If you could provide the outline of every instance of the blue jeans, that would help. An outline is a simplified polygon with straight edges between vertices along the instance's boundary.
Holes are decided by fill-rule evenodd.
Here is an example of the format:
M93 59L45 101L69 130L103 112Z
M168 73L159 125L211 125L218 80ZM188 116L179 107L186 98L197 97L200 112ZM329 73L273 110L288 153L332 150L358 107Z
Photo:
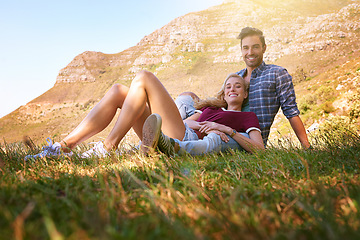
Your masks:
M176 154L183 155L189 154L193 156L206 154L209 153L224 152L230 149L243 151L244 149L233 139L229 136L229 140L227 143L221 140L221 138L218 134L214 133L210 133L202 139L197 140L185 141L180 141L177 139L173 139L179 144L180 150ZM246 133L239 133L248 138L250 136Z
M195 113L195 111L194 102L192 97L188 95L180 95L175 99L175 103L178 109L183 120L189 117Z

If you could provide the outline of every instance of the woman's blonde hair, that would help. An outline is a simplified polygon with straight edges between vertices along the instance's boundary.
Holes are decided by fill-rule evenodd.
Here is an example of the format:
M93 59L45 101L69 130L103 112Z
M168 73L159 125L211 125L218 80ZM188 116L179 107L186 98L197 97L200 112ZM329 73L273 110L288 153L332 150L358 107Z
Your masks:
M195 107L196 109L200 109L206 107L211 107L224 108L228 108L227 103L224 98L225 94L225 87L228 80L233 77L237 78L241 80L244 86L245 91L249 91L248 90L249 85L246 82L242 77L235 73L232 73L228 75L223 84L220 91L217 93L215 99L214 97L205 99L206 100L199 100L201 101L195 103Z

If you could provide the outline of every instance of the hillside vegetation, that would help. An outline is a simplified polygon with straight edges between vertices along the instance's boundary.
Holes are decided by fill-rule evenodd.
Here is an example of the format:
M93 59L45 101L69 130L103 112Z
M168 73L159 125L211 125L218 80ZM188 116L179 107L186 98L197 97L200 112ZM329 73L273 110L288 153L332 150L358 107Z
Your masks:
M358 1L343 0L317 1L304 0L296 1L253 1L240 0L236 1L226 1L222 4L203 11L188 14L178 18L145 37L135 46L117 54L104 54L100 52L85 52L75 57L71 63L59 72L56 83L50 90L12 113L0 119L0 135L8 142L20 141L26 134L36 142L41 142L47 137L59 138L73 129L114 83L129 84L138 71L146 69L155 73L162 81L174 98L183 91L194 91L201 97L213 96L217 92L228 73L237 71L245 67L241 59L239 41L236 37L241 29L246 26L258 27L264 31L268 47L265 56L265 61L286 67L293 76L299 104L306 127L323 122L334 116L351 117L351 121L359 122L358 118L359 112L358 92L359 58L360 6ZM290 132L287 123L280 114L277 118L270 136L271 141L281 136L289 136ZM100 136L105 136L106 130Z

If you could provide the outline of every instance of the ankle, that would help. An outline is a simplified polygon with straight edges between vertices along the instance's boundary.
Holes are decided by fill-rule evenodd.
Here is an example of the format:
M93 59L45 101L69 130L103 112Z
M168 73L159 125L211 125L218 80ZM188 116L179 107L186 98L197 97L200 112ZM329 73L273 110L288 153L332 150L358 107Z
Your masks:
M115 150L115 145L110 142L106 140L104 140L103 143L104 149L108 152L113 151L111 150Z
M61 146L61 151L65 152L66 153L70 153L73 148L75 147L74 145L70 145L64 141L61 141L59 142Z

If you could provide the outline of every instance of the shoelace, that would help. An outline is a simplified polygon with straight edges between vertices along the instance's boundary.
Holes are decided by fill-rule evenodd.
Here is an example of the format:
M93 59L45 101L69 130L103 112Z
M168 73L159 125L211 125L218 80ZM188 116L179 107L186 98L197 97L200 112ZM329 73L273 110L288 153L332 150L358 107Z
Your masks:
M158 145L161 151L165 153L165 154L169 156L173 156L175 155L174 148L172 143L173 139L167 137L162 133L161 132Z
M90 150L86 151L83 155L83 157L90 157L91 155L95 155L99 157L103 157L109 153L104 149L104 146L102 141L101 141L97 142L92 142L88 144L90 145L94 145Z
M50 137L49 136L46 140L48 144L48 146L43 146L42 151L39 153L35 155L29 155L25 157L25 161L31 158L33 158L35 159L39 157L41 158L46 156L50 153L60 154L59 153L59 149L54 149L53 147L53 143Z
M48 137L46 140L48 142L48 146L44 146L43 148L43 152L41 153L45 153L44 157L45 156L49 153L54 153L59 154L60 149L54 148L53 147L53 140L52 142L51 138Z

